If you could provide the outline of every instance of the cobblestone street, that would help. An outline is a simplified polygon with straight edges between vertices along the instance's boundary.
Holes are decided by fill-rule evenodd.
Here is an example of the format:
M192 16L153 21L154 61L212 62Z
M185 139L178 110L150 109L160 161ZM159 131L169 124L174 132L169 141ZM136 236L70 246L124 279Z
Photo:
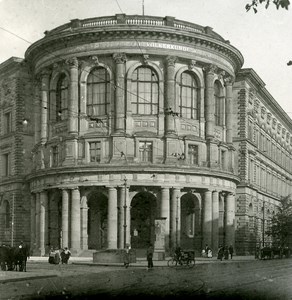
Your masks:
M119 265L105 266L83 262L66 265L50 265L45 262L28 262L28 272L10 272L15 276L9 280L4 278L6 272L1 271L0 284L0 299L39 299L61 297L65 299L88 299L98 295L110 298L125 296L136 296L141 295L157 297L195 297L201 299L215 299L219 298L246 299L291 299L292 293L291 281L292 277L292 260L284 259L267 260L263 261L250 260L218 261L213 259L209 261L199 261L193 269L182 267L170 268L161 262L152 271L147 271L142 262L133 265L126 269Z

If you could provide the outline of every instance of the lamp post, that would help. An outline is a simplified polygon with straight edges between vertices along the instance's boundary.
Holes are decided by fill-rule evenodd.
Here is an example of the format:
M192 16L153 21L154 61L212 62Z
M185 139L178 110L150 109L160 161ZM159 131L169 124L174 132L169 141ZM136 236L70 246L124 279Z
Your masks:
M178 247L178 203L179 197L177 194L176 198L177 202L176 200L176 247Z
M262 207L263 211L262 220L263 224L262 233L262 243L264 248L265 244L265 201L263 201L263 205Z
M124 224L123 226L124 230L123 234L124 232L124 248L126 248L126 242L127 232L126 234L127 226L126 217L127 204L126 200L127 196L127 178L124 178L124 207L123 205L124 211Z

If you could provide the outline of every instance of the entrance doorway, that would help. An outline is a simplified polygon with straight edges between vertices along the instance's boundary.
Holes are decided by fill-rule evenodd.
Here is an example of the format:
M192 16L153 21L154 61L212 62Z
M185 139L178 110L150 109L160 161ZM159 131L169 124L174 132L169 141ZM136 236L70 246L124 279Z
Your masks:
M157 216L157 202L156 197L152 194L148 192L140 192L132 199L131 204L131 246L136 249L146 249L151 242L154 246L155 236L155 219Z

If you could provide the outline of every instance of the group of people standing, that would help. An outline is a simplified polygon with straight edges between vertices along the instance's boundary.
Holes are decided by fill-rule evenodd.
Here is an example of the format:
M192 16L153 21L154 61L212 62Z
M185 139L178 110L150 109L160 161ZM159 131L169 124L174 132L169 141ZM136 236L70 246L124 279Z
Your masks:
M63 249L57 249L59 248L54 249L52 246L49 253L49 260L48 260L50 264L59 264L60 262L63 264L68 264L68 261L71 255L71 254L70 250L66 247Z
M234 250L232 245L228 246L230 247L226 246L220 245L218 251L217 259L220 259L222 261L224 257L225 260L229 259L229 255L231 260L233 258L233 254Z

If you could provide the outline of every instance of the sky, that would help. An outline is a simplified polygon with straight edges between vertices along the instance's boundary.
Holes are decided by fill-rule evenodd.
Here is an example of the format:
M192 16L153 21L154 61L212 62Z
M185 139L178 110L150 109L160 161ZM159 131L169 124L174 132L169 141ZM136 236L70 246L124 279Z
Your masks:
M244 68L253 68L260 77L266 84L266 88L288 115L292 118L292 66L287 66L287 62L292 60L292 4L290 10L276 9L273 4L266 10L263 5L259 6L257 15L252 11L246 12L245 5L253 0L137 0L12 0L0 0L0 64L12 56L23 58L26 50L31 44L44 37L44 31L53 29L76 18L82 19L103 16L111 16L121 13L129 15L142 14L144 9L144 14L163 17L167 16L205 26L209 26L240 51L244 58Z

